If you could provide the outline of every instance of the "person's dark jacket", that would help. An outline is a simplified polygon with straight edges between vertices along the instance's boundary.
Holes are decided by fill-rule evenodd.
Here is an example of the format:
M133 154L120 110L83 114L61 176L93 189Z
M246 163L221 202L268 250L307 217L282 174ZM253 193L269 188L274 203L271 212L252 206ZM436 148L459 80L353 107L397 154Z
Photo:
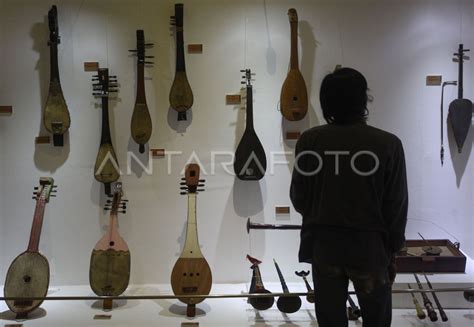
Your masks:
M350 266L367 269L387 266L391 255L402 248L405 240L404 236L407 219L408 197L404 153L401 141L395 135L367 125L364 121L350 124L331 124L315 127L303 133L297 143L290 195L293 205L303 218L299 256L299 261L311 263L313 259L324 263Z

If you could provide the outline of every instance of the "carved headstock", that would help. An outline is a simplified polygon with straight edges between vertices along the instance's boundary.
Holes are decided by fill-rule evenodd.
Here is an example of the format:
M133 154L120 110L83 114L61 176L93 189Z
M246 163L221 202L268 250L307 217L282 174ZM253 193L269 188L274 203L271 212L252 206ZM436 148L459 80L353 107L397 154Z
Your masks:
M58 28L57 8L54 4L50 10L49 9L48 15L48 19L50 34L50 38L48 43L49 45L54 44L58 44L60 43L60 39L58 29Z
M109 210L111 211L111 215L117 215L117 213L126 213L126 207L128 200L124 200L123 198L122 184L121 182L117 182L114 186L114 192L113 190L112 200L107 200L107 204L105 205L104 210Z
M183 4L175 4L175 15L170 17L171 22L170 22L172 26L176 26L177 30L183 28Z
M108 97L110 93L114 92L118 92L118 84L116 76L109 75L109 72L108 68L99 68L98 75L94 75L92 80L93 82L93 95L100 97Z
M292 8L291 7L288 11L289 21L291 23L298 23L298 17L296 9Z
M137 30L136 33L137 42L136 49L129 50L129 52L133 52L137 57L139 65L140 64L144 64L151 65L155 64L152 62L146 61L147 58L154 58L154 56L147 56L145 53L147 48L151 48L155 45L152 43L145 43L144 31L142 30Z
M242 77L243 81L240 83L246 85L247 87L252 86L252 81L254 81L255 80L251 77L255 76L255 73L253 73L252 74L251 69L247 69L243 70L240 70L241 73L245 73Z
M205 179L199 179L200 175L200 168L198 164L187 164L185 171L185 177L181 179L185 182L181 182L181 190L182 190L181 194L195 193L204 191L204 189L198 189L198 187L204 187Z
M257 266L262 263L261 261L247 254L246 258L252 263L252 267L255 266Z
M39 186L34 188L33 197L34 200L40 201L49 202L50 197L55 197L54 193L58 191L54 189L57 187L54 183L54 179L50 177L41 177L39 181Z

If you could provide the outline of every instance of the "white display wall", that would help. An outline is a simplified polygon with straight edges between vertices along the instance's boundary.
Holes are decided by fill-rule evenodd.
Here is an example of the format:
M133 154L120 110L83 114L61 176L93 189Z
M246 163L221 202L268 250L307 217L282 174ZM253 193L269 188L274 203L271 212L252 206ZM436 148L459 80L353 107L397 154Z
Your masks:
M416 238L419 231L427 238L448 238L459 243L467 255L474 256L474 216L472 129L466 141L463 154L457 154L451 132L446 138L446 161L442 168L439 159L439 106L441 87L424 85L426 74L441 74L444 80L457 80L457 65L450 61L460 42L474 50L474 1L242 1L202 0L184 1L185 43L204 44L203 54L186 54L188 77L194 92L195 102L188 122L176 123L176 112L169 110L168 94L174 75L174 41L169 28L169 16L174 14L174 1L162 1L0 0L0 104L13 104L14 115L0 118L0 285L12 259L26 248L34 209L31 193L40 176L54 176L60 192L47 206L40 249L50 260L53 285L87 284L90 252L106 228L108 217L101 209L106 199L101 185L94 180L93 167L100 140L100 108L91 93L91 72L84 72L84 61L97 61L119 79L120 91L111 106L112 137L120 163L125 193L130 202L127 214L119 216L121 233L129 245L132 256L132 284L168 283L172 268L182 247L186 215L186 198L178 194L181 170L194 151L206 172L206 191L198 197L198 216L200 243L217 283L249 281L251 272L245 257L247 253L263 260L262 271L264 280L275 282L277 278L271 259L277 259L288 280L297 281L292 271L310 268L297 262L299 234L293 231L255 231L248 236L244 228L248 215L256 222L301 224L301 218L292 207L290 215L275 215L275 206L292 206L288 197L295 141L284 141L285 131L297 131L323 123L318 92L322 78L338 64L357 68L366 75L374 100L370 105L370 124L397 134L404 143L408 171L410 200L407 238ZM228 155L218 155L212 175L212 151L234 151L244 130L245 110L225 103L225 95L239 93L242 68L251 68L256 74L254 100L255 128L265 148L270 163L271 152L277 153L273 161L289 161L278 165L261 182L242 182L227 173L221 164L232 160ZM49 78L49 59L47 13L52 4L58 5L60 34L59 61L62 86L71 113L72 125L64 148L34 144L35 136L46 134L41 124L41 110L47 97ZM135 61L127 50L135 48L135 29L144 29L146 40L157 44L149 54L155 56L155 67L146 69L146 93L154 125L150 146L168 151L182 151L182 155L148 161L130 137L129 127L135 96ZM295 123L283 122L278 107L280 89L288 68L290 35L287 10L295 6L299 16L300 63L311 99L309 114L303 121ZM474 61L465 66L465 97L474 99ZM127 150L154 169L150 176L135 162L127 175ZM447 87L445 95L445 108L457 94L455 87Z

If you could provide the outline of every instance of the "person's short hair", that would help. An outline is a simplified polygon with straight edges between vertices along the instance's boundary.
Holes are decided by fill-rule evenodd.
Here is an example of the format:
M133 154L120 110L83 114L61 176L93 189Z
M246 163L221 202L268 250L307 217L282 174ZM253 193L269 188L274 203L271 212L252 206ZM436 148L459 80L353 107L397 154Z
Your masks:
M337 69L332 73L328 74L323 80L320 91L320 102L325 120L330 124L334 123L338 124L348 123L356 121L366 121L368 114L367 104L368 100L368 87L366 79L361 73L354 69L348 67Z

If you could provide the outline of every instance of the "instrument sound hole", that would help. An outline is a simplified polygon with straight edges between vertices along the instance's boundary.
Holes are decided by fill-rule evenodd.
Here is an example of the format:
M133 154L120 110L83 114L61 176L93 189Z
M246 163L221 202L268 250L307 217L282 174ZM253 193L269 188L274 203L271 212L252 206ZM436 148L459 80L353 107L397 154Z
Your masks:
M200 273L196 273L196 276L200 276Z
M27 275L23 277L24 282L26 283L30 283L31 281L31 277Z
M297 101L298 99L297 95L296 97L295 95L293 98L293 101Z
M183 276L187 276L187 274L185 273L183 273Z
M193 277L194 274L192 273L191 272L190 277Z
M116 242L113 241L109 242L110 247L111 246L114 246L116 244L114 243Z

